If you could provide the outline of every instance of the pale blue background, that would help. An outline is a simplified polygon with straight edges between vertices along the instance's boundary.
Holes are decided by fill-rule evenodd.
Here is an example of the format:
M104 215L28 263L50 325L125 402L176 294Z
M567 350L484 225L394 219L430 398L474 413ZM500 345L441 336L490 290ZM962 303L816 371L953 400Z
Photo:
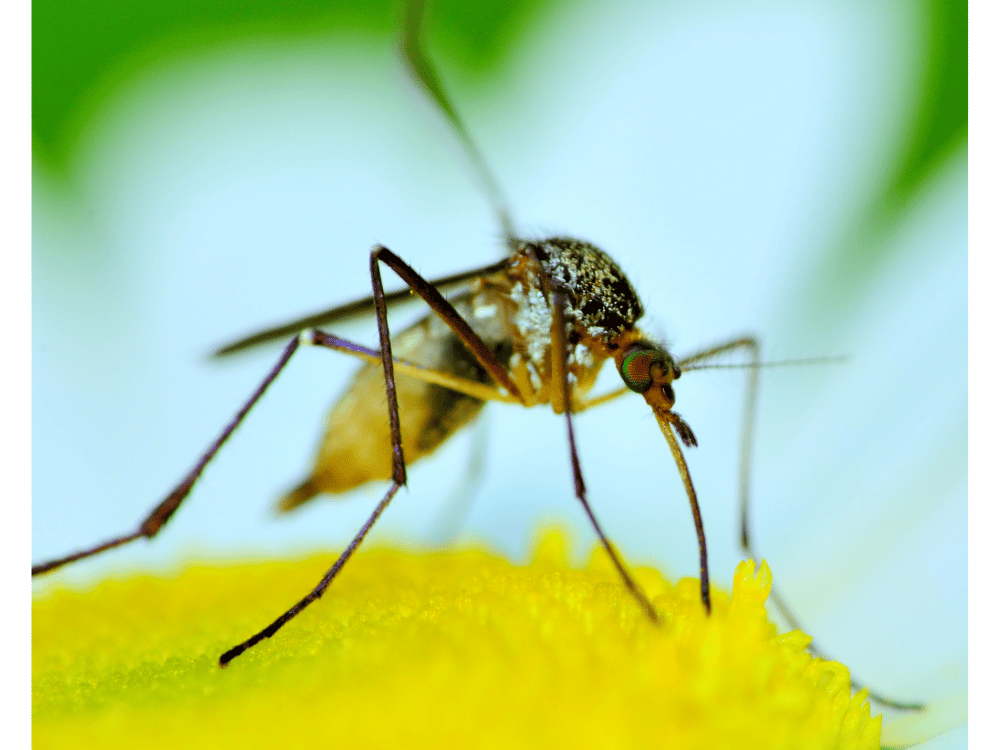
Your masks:
M898 696L937 700L965 689L967 649L966 152L951 154L887 236L855 240L889 244L888 262L839 286L829 284L830 258L888 170L918 82L921 25L906 3L711 2L667 9L637 0L571 10L531 30L495 91L460 91L458 105L510 196L518 228L525 234L569 233L595 241L618 259L647 305L646 327L682 355L748 330L760 334L769 360L848 353L848 364L768 370L764 373L753 486L758 542L785 593L821 644L873 685ZM40 561L129 530L185 472L271 365L278 350L265 350L222 364L205 361L213 346L255 328L369 293L367 251L384 242L430 278L490 262L501 252L497 226L447 128L410 82L390 39L317 38L295 40L249 39L196 59L169 59L108 94L85 132L70 191L36 171L34 194L33 559ZM311 349L298 355L159 538L58 573L54 580L83 583L112 570L177 567L191 558L254 558L341 549L376 503L381 485L275 520L269 512L276 497L305 472L327 408L355 368L349 359ZM696 545L686 501L665 445L644 401L635 396L577 419L581 460L595 511L628 558L682 576L697 574ZM563 423L546 411L493 406L487 408L486 468L461 538L483 541L519 561L527 556L539 525L554 521L573 528L579 556L594 542L573 494ZM727 587L736 561L735 473L742 373L687 374L677 386L678 406L702 444L687 455L705 513L713 581ZM473 449L469 432L417 467L372 536L424 546ZM342 333L373 343L374 328L354 325ZM932 746L963 746L963 727Z

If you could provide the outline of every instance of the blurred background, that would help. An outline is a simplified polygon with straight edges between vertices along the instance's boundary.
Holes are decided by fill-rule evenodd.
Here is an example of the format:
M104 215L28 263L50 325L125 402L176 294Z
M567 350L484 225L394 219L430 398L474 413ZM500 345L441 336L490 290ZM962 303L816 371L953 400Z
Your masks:
M508 195L521 235L571 234L594 241L618 260L645 302L644 327L682 356L748 331L761 336L766 360L847 354L846 363L768 369L763 373L753 475L753 530L778 584L819 643L877 689L906 699L941 700L965 689L967 669L967 63L966 6L949 0L759 0L442 2L427 8L426 42L461 113ZM503 253L499 227L452 133L411 80L398 52L401 9L398 2L155 2L67 4L38 0L33 5L33 560L42 561L130 530L184 474L273 364L277 346L216 363L206 357L213 348L247 332L370 293L367 254L374 242L386 244L430 278L493 262ZM195 559L243 560L341 550L385 490L380 483L275 519L273 502L306 473L329 406L357 368L348 357L308 349L297 355L159 537L58 572L47 580L84 585L112 572L176 569ZM526 560L541 525L571 528L580 560L595 540L573 495L564 424L548 411L491 405L482 421L416 467L372 537L420 548L437 547L458 492L472 503L454 542L484 544L515 560ZM630 561L654 565L674 577L697 575L697 546L683 490L655 421L640 397L626 397L577 418L582 465L595 512ZM687 374L677 386L678 408L700 440L688 457L705 516L713 582L728 589L737 560L736 468L745 372L716 371ZM378 341L373 324L333 329L364 344ZM481 479L469 483L466 469L477 455L485 462ZM934 746L963 746L962 727Z

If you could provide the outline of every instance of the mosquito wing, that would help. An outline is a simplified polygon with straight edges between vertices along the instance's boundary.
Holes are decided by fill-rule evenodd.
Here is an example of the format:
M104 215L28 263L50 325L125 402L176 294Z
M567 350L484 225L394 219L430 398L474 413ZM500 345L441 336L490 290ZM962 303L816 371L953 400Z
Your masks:
M221 357L226 356L273 341L286 339L304 330L338 322L342 322L375 314L374 298L369 296L282 324L253 333L221 347L214 352L212 356ZM490 275L506 269L509 263L509 258L497 263L435 280L430 283L443 293L462 285L477 277ZM385 295L387 308L415 298L408 288Z

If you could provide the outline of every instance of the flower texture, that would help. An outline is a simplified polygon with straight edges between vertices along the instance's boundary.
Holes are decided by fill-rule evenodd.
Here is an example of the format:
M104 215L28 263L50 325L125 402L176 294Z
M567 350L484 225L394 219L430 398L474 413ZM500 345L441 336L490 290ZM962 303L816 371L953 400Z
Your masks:
M33 726L35 746L48 748L351 747L796 748L879 748L881 717L872 718L864 692L852 696L845 666L813 657L805 650L810 638L799 631L779 635L763 609L772 579L766 564L741 563L735 571L732 596L713 588L713 614L706 618L694 578L672 585L655 570L638 567L634 573L662 615L662 626L652 626L621 585L602 550L596 549L585 569L569 567L565 535L546 534L529 564L519 566L481 550L423 553L378 548L359 553L323 598L279 632L220 670L217 655L265 625L315 583L331 559L190 568L173 579L140 576L106 581L87 592L50 587L35 598L33 618Z

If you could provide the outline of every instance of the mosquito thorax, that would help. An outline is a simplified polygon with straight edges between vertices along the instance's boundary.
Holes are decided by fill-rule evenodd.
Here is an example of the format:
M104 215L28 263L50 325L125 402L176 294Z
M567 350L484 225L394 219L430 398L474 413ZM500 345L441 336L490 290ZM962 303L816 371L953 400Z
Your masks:
M544 400L551 359L552 294L563 295L568 347L567 365L570 379L581 394L592 386L602 363L615 352L610 343L631 332L644 311L638 296L619 266L602 250L589 242L567 237L552 237L547 239L518 241L508 271L510 300L513 304L512 319L519 341L510 364L513 370L525 363L535 388Z
M584 334L594 338L609 340L632 328L637 320L643 316L643 308L638 296L622 270L608 254L589 242L567 237L553 237L548 239L520 242L519 253L534 257L554 288L565 293L567 297L567 319L570 324L579 326Z

